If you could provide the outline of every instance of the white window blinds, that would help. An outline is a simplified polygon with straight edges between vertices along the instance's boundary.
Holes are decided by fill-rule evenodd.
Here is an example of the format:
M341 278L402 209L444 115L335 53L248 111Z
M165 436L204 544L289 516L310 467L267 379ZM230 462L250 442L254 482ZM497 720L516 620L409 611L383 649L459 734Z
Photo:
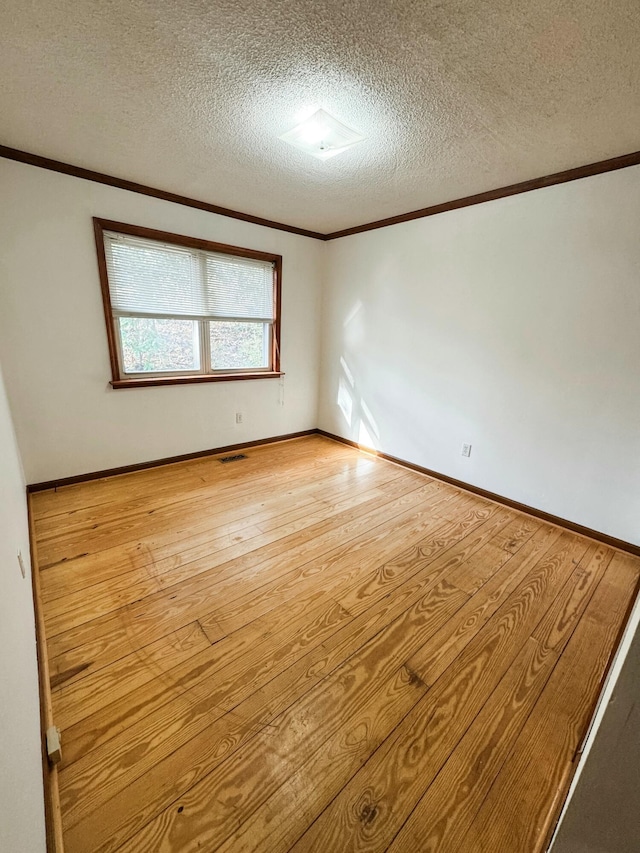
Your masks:
M196 319L215 319L272 322L274 318L274 290L273 263L196 249L105 231L104 240L110 294L113 311L116 316L182 317Z

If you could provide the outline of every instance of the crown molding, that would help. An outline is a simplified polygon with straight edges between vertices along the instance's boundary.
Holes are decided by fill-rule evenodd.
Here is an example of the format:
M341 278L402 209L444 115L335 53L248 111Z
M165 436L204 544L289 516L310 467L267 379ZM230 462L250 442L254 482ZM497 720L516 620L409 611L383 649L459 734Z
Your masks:
M331 240L393 225L491 201L548 187L640 164L640 150L632 153L574 168L518 183L506 186L406 213L337 231L325 235L324 239Z
M212 213L266 227L320 240L326 239L325 234L278 222L227 208L157 188L80 167L20 150L0 145L0 157L60 173L144 195Z
M604 160L457 199L379 220L328 233L322 233L274 221L128 180L87 169L20 150L0 145L0 157L56 172L129 191L231 218L323 241L328 241L443 213L592 176L633 166L640 165L640 151Z

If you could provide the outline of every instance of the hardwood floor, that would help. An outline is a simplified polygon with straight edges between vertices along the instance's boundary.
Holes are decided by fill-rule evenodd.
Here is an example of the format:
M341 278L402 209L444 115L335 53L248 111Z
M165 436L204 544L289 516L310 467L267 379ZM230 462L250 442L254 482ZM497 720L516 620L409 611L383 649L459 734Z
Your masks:
M639 559L319 436L248 449L244 460L225 464L211 457L32 495L55 720L64 738L59 780L66 853L172 851L365 851L473 853L536 853L543 849L640 573Z

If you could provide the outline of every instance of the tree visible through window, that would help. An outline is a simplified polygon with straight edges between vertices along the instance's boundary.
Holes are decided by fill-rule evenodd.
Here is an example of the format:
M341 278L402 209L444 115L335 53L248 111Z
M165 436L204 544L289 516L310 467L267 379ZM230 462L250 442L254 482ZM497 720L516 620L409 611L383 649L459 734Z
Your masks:
M178 370L194 371L199 369L200 353L198 324L192 320L120 317L119 322L124 373L164 372Z
M208 379L255 377L279 374L279 302L281 257L273 255L101 220L94 220L109 337L114 385L145 384L150 381L200 381Z

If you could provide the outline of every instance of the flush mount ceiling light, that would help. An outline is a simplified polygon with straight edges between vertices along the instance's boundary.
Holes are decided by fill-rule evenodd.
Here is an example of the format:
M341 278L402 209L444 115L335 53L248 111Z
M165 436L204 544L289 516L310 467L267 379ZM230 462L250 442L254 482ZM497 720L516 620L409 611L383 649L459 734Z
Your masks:
M291 130L280 136L285 142L322 160L326 160L346 150L364 139L362 135L346 126L322 109L318 109L315 113Z

